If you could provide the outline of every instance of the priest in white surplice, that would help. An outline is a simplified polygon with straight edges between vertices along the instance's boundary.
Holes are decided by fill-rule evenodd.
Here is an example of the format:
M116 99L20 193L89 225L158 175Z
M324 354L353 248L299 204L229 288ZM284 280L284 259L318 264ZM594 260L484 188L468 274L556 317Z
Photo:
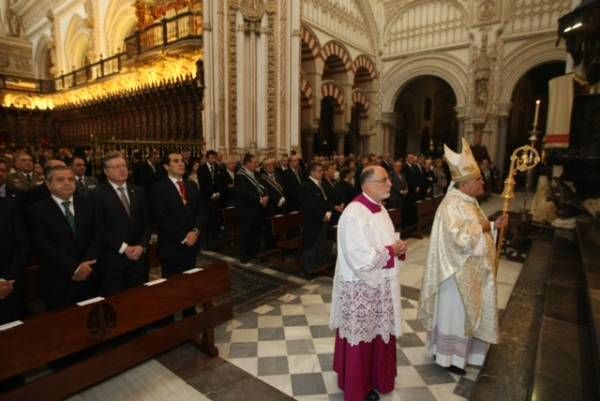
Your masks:
M495 230L508 222L504 215L493 223L489 221L479 206L477 196L483 193L483 182L480 171L467 142L463 139L462 152L457 154L445 146L445 157L451 172L452 184L436 212L432 229L426 267L421 288L418 317L428 330L427 348L435 358L436 363L457 373L464 374L465 364L482 365L490 344L499 342L496 296L496 286L493 270L495 255Z
M330 323L330 327L336 330L336 335L333 368L338 375L338 386L343 390L345 401L375 401L379 399L378 393L387 393L393 391L396 373L396 336L401 335L401 303L398 270L406 252L406 243L397 238L392 221L381 202L390 195L391 182L385 169L378 166L371 166L364 169L360 177L362 193L346 207L339 220L337 235L338 254L334 279Z

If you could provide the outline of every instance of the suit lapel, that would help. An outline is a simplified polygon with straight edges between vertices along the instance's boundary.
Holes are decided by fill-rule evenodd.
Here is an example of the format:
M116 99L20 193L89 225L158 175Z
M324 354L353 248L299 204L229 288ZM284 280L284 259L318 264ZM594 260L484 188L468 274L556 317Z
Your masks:
M171 192L171 196L177 200L175 201L181 203L184 207L185 208L186 206L180 193L178 188L176 188L176 184L173 183L170 178L166 178L167 187L169 192ZM188 197L188 202L189 200L189 195ZM185 182L184 180L184 184L185 186Z
M82 237L79 235L75 235L75 234L83 232L83 224L85 220L84 212L83 208L81 204L81 199L75 195L73 198L73 206L75 213L74 217L75 221L76 233L73 233L77 241Z
M136 196L136 192L132 187L131 185L127 185L127 189L129 198L130 214L128 217L132 219L136 209L137 203L135 198Z
M113 202L124 218L129 218L125 209L117 192L112 186L113 185L108 184L108 189L110 193L110 195L109 195L113 200ZM130 213L132 209L131 206L131 195L129 195L130 201ZM129 191L129 185L128 187L128 193Z
M184 185L186 189L187 195L187 202L186 209L189 209L189 207L192 202L192 195L193 191L192 186L193 184L190 182L192 181L184 180Z

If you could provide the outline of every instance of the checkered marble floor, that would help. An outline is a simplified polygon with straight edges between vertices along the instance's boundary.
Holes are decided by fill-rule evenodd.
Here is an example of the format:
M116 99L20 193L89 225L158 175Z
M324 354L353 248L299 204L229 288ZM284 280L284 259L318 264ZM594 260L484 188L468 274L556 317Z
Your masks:
M328 328L332 286L330 278L319 278L253 310L240 315L217 329L216 338L221 357L286 394L300 400L343 400L343 394L337 386L337 375L332 370L334 339L335 333ZM457 376L436 365L425 349L426 331L416 319L417 301L403 297L403 336L397 339L398 372L395 391L381 398L385 401L397 400L408 401L449 401L466 399L480 369L468 367L465 377Z

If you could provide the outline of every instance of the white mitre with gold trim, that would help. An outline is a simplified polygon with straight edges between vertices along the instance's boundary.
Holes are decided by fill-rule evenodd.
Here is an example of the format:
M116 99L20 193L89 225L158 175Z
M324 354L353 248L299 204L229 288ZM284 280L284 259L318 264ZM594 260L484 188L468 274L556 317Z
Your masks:
M478 178L481 174L480 170L471 150L470 146L466 140L462 137L462 149L460 154L456 153L445 145L444 146L444 156L448 164L451 175L452 181L457 182L463 182Z

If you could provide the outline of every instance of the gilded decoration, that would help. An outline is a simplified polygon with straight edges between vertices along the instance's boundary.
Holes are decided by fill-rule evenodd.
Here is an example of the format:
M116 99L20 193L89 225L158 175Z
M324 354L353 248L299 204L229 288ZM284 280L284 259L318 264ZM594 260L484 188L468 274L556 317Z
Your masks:
M202 57L202 53L191 53L174 56L162 56L160 60L132 68L124 68L121 73L108 80L83 87L49 95L26 95L7 92L1 104L6 107L12 106L26 108L50 109L66 105L75 104L100 98L113 96L120 93L134 91L144 86L153 85L163 82L170 82L182 77L196 75L197 63Z
M201 0L136 0L135 5L135 11L138 22L138 29L140 30L167 16L170 11L176 13L188 10L200 10L202 6Z

